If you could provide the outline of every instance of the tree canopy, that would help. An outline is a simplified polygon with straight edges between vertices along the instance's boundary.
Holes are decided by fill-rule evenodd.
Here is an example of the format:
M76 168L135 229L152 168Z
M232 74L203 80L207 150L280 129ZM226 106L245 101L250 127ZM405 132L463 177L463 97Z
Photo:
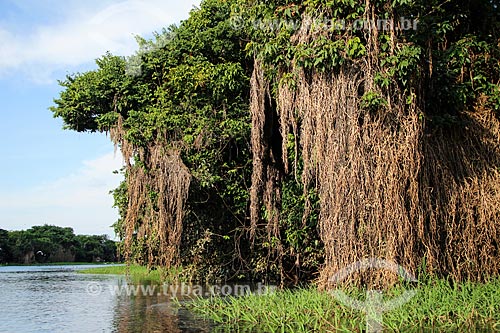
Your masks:
M9 231L0 229L0 263L20 263L24 264L39 263L62 262L94 262L98 261L113 262L117 262L117 250L115 242L109 239L107 235L75 235L72 228L47 225L35 226L26 230L16 231Z

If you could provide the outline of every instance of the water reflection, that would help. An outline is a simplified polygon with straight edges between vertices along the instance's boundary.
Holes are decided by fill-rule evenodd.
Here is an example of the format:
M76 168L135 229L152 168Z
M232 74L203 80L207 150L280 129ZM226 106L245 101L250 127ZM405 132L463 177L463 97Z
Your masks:
M29 267L0 267L0 307L1 311L0 332L81 332L88 331L105 332L108 324L112 319L112 300L107 297L97 300L91 298L86 292L86 284L91 278L75 273L75 267L65 267L47 266L41 267L31 266ZM100 278L105 281L105 277ZM107 277L111 282L111 277Z
M270 287L259 284L236 284L220 286L205 286L184 284L176 285L164 285L160 286L147 284L139 285L127 285L124 281L120 281L113 291L116 296L115 318L113 325L117 332L170 332L174 333L216 332L220 333L229 332L223 327L214 325L210 322L201 320L182 307L178 307L178 302L185 302L197 297L206 297L214 295L236 295L240 296L246 293L263 293L268 292ZM252 330L243 330L248 333ZM173 301L174 297L177 301Z
M180 308L172 301L170 296L164 295L151 296L145 295L139 295L135 296L117 296L113 326L116 332L165 332L180 333L211 332L212 328L209 322L200 320L195 318L187 311Z
M83 268L79 266L34 266L14 267L0 267L0 332L158 332L188 333L203 332L211 332L212 328L209 322L196 319L188 312L175 306L170 295L159 294L153 296L140 293L134 296L115 292L120 286L126 286L126 282L123 278L116 276L78 274L75 270ZM101 289L99 293L89 293L89 284L97 284Z

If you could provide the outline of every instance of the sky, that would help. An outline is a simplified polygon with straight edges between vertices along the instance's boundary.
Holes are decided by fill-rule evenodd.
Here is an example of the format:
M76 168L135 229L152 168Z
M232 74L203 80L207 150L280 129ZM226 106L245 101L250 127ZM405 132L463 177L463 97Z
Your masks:
M0 229L13 230L24 230L36 225L48 224L73 228L76 234L107 234L111 239L115 237L112 225L118 217L110 191L118 186L123 176L112 172L121 168L123 162L119 151L115 152L111 141L105 134L87 133L78 133L63 129L62 120L53 118L49 108L61 90L57 82L74 73L96 69L95 60L108 51L115 55L130 56L137 50L136 35L148 38L156 31L187 18L190 10L199 5L199 0L0 0Z

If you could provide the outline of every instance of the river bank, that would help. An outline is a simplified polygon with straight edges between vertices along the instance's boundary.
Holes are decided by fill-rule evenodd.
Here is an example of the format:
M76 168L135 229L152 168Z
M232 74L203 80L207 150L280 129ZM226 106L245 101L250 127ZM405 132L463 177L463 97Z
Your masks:
M241 297L232 297L200 299L187 304L188 308L202 317L210 319L233 331L298 332L331 332L346 331L363 332L366 327L366 314L349 306L329 292L322 292L312 286L299 289L278 291L264 295L253 294ZM421 282L411 289L416 292L406 303L390 311L383 311L382 326L390 331L449 332L465 331L482 332L500 331L500 277L485 283L476 283L468 282L457 284L435 279ZM389 304L390 300L410 289L400 287L389 291L384 295L382 304ZM366 298L366 291L351 290L345 292L353 299L363 302Z
M274 332L291 331L296 332L363 331L367 325L365 312L354 309L330 292L319 291L315 286L311 285L302 288L278 290L262 294L252 294L236 297L231 296L202 298L189 302L183 302L182 306L204 319L210 319L230 331L237 330ZM455 283L440 279L426 278L413 285L396 287L384 293L382 300L384 304L408 291L413 292L407 301L390 311L383 311L383 326L391 331L500 331L500 278L493 278L485 283L475 283L471 282ZM88 269L79 272L89 274L110 274L125 275L128 271L130 280L162 284L161 270L149 270L145 266L111 266ZM367 294L365 290L351 289L342 291L352 299L364 302Z

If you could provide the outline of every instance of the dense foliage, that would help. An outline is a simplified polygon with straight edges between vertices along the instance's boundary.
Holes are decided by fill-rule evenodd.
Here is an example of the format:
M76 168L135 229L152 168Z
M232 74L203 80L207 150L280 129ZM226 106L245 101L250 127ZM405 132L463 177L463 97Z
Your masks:
M205 274L221 276L233 273L231 266L236 265L234 240L244 234L251 162L249 142L248 87L251 62L247 61L242 50L244 44L238 31L233 30L227 18L230 12L230 2L205 1L201 9L193 11L190 18L178 27L172 26L157 35L154 41L138 40L141 50L129 60L108 54L97 61L98 70L68 77L62 84L66 89L56 101L57 107L53 108L54 114L63 118L68 128L80 131L108 131L120 127L115 142L131 160L124 172L126 179L114 192L115 202L121 213L121 218L115 226L117 233L127 240L128 256L139 263L168 264L161 260L161 238L155 246L150 236L158 233L157 221L175 213L167 209L163 215L164 198L176 196L170 186L157 186L160 177L165 177L161 163L152 156L153 146L161 150L160 155L167 159L168 155L180 154L181 164L187 167L193 179L190 183L188 201L182 204L184 211L181 253L169 260L168 265L182 257L188 272L195 273L203 268ZM140 177L147 188L135 190L131 184ZM171 230L167 242L176 242L177 231ZM141 64L137 69L133 67L135 63Z
M499 216L494 184L499 163L497 117L500 110L500 61L498 4L492 0L470 1L385 1L323 0L289 1L205 0L181 25L168 27L150 41L139 38L140 51L128 58L107 54L97 60L97 70L71 75L61 82L64 89L51 110L73 131L108 132L125 157L124 182L113 193L121 217L114 228L123 241L121 250L130 261L165 266L184 266L184 275L196 279L231 278L275 278L296 282L315 278L322 267L336 269L367 256L378 256L400 261L414 271L428 259L429 269L460 278L473 276L480 265L489 268L479 275L496 272L500 267L489 264L498 258L498 236L495 218ZM472 239L483 236L488 256L476 246L463 247L453 230ZM479 203L470 193L489 193L491 198Z
M20 231L9 231L0 229L0 263L20 263L25 264L40 263L63 262L117 262L117 254L116 243L109 239L107 235L75 235L72 228L67 227L65 228L49 225L35 226L29 229Z

